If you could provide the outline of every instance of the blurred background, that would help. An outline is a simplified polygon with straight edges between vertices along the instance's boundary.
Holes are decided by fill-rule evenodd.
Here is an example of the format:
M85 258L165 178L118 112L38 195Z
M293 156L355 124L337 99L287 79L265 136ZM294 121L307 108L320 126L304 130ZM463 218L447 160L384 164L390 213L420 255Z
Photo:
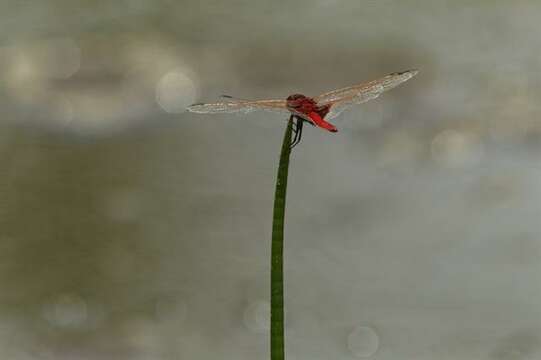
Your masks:
M223 93L245 98L284 98L293 93L316 94L412 68L421 69L418 76L375 100L341 114L336 135L308 127L291 160L285 245L286 307L286 351L288 359L537 359L541 353L541 191L540 58L541 4L537 1L341 1L333 0L267 1L75 0L0 1L0 359L268 359L269 264L272 199L280 145L286 121L277 114L201 115L184 112L187 104L214 100Z

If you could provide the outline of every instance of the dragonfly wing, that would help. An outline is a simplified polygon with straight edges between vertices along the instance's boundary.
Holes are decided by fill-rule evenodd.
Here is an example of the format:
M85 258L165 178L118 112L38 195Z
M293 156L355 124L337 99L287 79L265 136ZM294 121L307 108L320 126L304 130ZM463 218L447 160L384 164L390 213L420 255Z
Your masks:
M203 103L193 104L186 109L191 112L204 114L227 113L237 113L235 112L247 113L258 110L263 110L282 113L288 113L285 100L257 100L255 101L231 99L227 101L214 103Z
M409 70L402 72L390 74L382 78L373 81L336 90L322 94L313 99L320 105L330 105L330 110L325 119L333 119L350 106L356 104L360 104L376 98L383 92L391 89L408 80L417 74L419 70Z
M366 91L353 97L346 99L344 99L330 103L330 109L328 113L324 118L328 120L338 117L343 111L356 104L360 104L376 98L384 91L385 91L382 86L376 86L372 88L371 87L371 91Z

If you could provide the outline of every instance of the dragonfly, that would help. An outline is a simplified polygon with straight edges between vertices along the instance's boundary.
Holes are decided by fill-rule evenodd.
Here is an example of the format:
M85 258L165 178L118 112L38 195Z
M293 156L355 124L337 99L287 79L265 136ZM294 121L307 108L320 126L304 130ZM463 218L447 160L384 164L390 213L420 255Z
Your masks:
M415 76L419 70L407 70L400 72L395 72L375 80L335 90L313 97L309 97L302 94L292 94L284 100L279 99L273 100L254 100L238 99L228 95L223 95L224 101L212 103L197 103L190 106L186 109L191 112L203 114L230 113L248 113L258 110L262 110L286 114L290 115L289 120L295 124L293 131L295 135L291 143L291 149L301 141L303 124L306 123L330 132L338 132L337 127L328 121L337 117L345 110L353 105L363 103L376 98L382 93L399 85Z

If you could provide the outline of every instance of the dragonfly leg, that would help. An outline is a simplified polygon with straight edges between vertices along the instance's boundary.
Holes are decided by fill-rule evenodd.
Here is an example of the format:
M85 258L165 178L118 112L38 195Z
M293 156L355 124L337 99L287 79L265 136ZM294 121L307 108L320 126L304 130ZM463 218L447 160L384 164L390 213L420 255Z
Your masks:
M291 142L291 145L295 144L299 136L298 124L296 123L294 123L293 126L293 131L295 135L294 136Z
M297 134L298 132L298 127L295 121L294 123L293 121L292 125L292 129L293 133Z
M295 143L297 141L298 135L298 123L296 122L294 122L295 117L292 115L291 115L289 120L292 124L292 130L294 133L295 134L293 139L291 142L291 144Z
M292 148L293 146L292 145L297 141L298 135L298 133L295 129L294 132L295 134L291 142L290 147Z
M295 136L290 146L290 149L292 149L297 145L299 144L302 138L302 134L303 124L304 120L297 118L296 121L296 131Z

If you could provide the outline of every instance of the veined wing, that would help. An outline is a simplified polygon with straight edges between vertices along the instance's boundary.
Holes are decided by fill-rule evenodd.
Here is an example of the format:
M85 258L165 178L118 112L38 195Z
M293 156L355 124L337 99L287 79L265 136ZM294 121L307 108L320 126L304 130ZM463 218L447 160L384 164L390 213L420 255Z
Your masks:
M322 94L314 98L318 105L331 105L330 110L325 119L331 119L339 115L345 109L354 104L359 104L376 98L383 92L391 89L408 80L417 74L419 70L410 70L402 72L390 74L382 78L365 83L336 90Z
M238 112L247 113L258 110L263 110L283 113L287 113L289 112L286 106L286 100L257 100L253 101L247 100L233 99L229 98L228 101L212 103L203 103L193 104L186 109L191 112L207 114L222 113L233 113Z

